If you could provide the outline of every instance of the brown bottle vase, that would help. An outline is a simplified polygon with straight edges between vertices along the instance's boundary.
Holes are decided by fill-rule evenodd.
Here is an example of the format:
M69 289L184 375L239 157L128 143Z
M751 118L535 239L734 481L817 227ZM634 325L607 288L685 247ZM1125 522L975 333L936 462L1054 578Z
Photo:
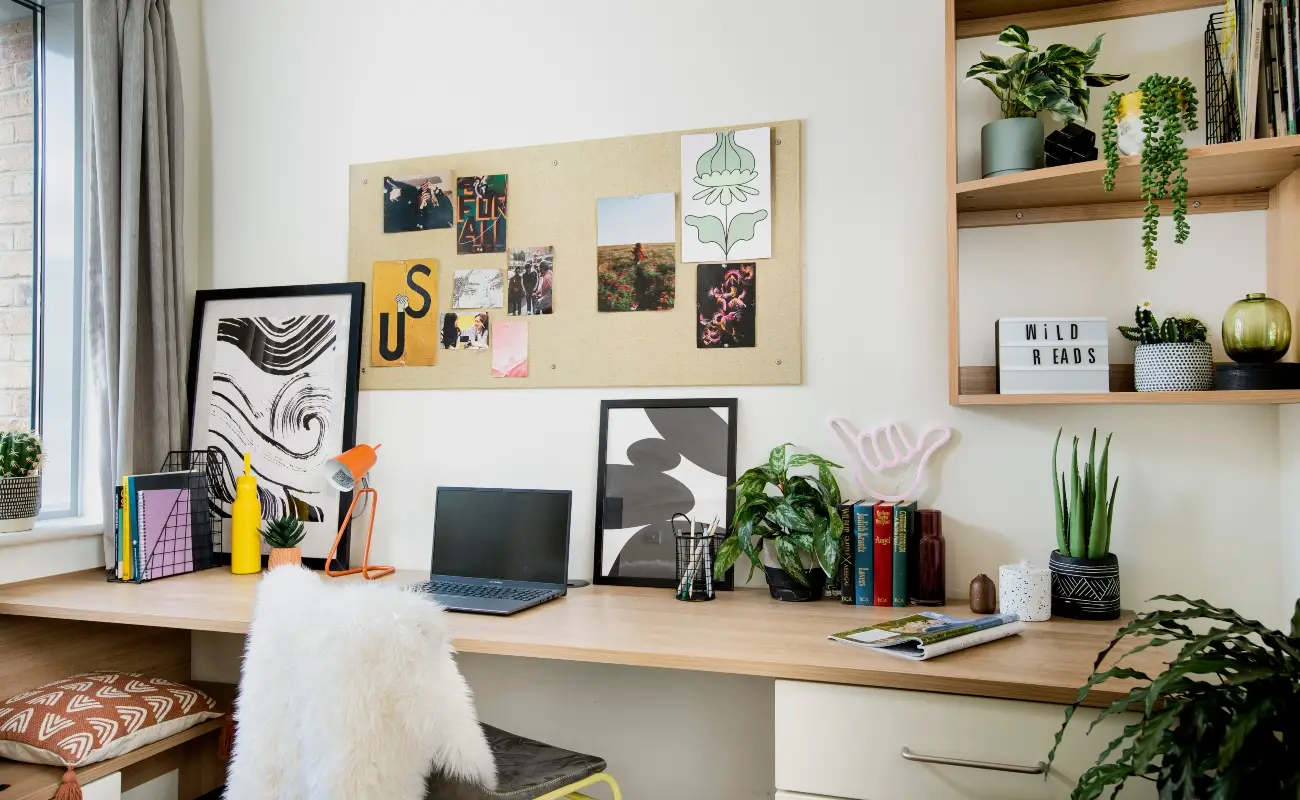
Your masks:
M925 606L937 606L944 605L946 601L945 544L942 532L942 516L940 511L934 510L919 510L921 536L918 548L918 575L917 588L912 598L915 604Z

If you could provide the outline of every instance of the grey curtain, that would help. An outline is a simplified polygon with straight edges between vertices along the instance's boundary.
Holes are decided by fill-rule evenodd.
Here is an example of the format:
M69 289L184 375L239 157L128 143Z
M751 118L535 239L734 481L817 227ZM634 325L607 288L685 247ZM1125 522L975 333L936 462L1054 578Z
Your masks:
M155 471L169 450L182 448L186 437L185 361L187 352L184 313L187 291L182 253L183 114L179 66L169 0L85 0L85 71L89 94L86 297L88 312L88 354L102 435L99 474L104 493L106 563L113 563L113 488L124 474Z

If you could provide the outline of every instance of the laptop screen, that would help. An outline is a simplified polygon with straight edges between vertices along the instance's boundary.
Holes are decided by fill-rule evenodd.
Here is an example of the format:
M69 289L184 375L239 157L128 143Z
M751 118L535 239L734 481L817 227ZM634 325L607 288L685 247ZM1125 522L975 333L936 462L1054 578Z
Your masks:
M462 488L438 487L435 515L432 574L439 575L562 584L566 583L571 496L569 491Z

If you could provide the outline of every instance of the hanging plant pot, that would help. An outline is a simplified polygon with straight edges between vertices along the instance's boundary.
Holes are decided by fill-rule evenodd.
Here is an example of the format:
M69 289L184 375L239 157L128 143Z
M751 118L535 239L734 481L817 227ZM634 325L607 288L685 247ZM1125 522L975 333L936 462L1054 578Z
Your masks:
M1174 342L1138 345L1135 350L1134 363L1135 388L1140 392L1196 391L1206 391L1214 388L1214 369L1211 346L1205 342Z
M0 478L0 533L6 533L32 530L40 506L41 486L41 475L30 475L21 477L8 477Z
M1054 549L1049 558L1049 567L1051 574L1052 615L1081 620L1116 620L1120 613L1120 577L1117 557L1113 554L1094 559L1068 557Z
M1044 147L1045 133L1043 122L1035 117L1018 117L987 123L981 130L982 174L984 178L1016 173L1043 168L1045 159Z

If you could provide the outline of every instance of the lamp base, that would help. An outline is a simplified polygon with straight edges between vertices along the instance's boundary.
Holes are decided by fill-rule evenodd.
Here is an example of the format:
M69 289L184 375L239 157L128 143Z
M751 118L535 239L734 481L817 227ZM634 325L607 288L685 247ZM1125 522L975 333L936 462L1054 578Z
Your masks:
M324 572L331 577L341 577L360 574L367 580L376 580L395 574L395 566L370 566L369 557L378 502L378 493L374 488L366 487L356 491L344 521L326 558ZM334 561L343 536L351 522L355 508L362 496L371 494L370 515L362 567L343 570L332 570L330 564Z

